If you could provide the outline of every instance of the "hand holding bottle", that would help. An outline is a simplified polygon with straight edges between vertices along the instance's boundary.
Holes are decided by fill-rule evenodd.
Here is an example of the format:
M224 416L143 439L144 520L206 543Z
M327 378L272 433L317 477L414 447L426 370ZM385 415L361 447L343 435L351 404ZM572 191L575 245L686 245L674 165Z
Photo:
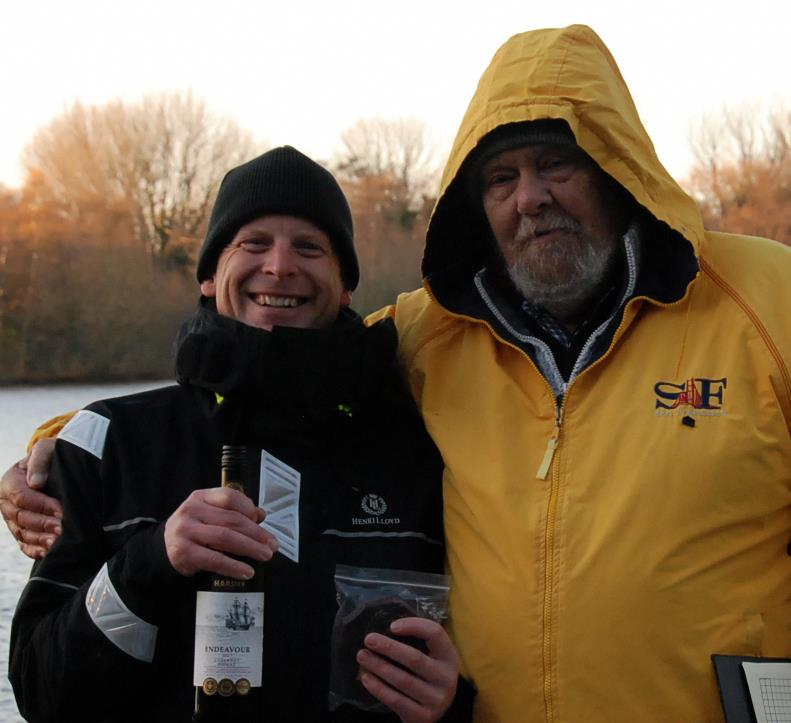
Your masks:
M204 571L244 580L253 577L253 570L251 566L235 558L240 557L263 562L269 561L277 550L277 543L273 536L259 526L265 515L264 511L257 507L249 497L237 490L226 487L194 490L166 521L164 534L167 555L174 568L181 574L188 577Z

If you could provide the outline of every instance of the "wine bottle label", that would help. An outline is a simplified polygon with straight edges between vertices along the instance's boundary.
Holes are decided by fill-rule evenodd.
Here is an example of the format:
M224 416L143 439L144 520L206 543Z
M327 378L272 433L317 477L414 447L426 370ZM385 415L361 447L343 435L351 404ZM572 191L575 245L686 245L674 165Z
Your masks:
M244 679L242 686L261 687L264 610L264 593L240 592L214 592L198 591L196 601L195 653L194 661L193 684L200 687L208 677L218 681L229 680L235 685Z

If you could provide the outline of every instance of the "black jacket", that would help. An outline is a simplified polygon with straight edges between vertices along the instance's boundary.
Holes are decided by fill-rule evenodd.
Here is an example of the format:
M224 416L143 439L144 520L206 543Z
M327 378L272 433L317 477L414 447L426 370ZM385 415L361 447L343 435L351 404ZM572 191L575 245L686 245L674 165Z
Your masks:
M279 554L266 566L262 721L385 720L389 718L344 707L332 714L327 712L329 637L336 608L333 576L336 563L441 572L444 558L441 511L441 461L394 369L395 331L388 321L366 329L357 317L344 319L328 331L278 329L268 334L201 309L180 335L178 359L179 385L91 404L61 432L49 484L65 506L64 532L47 557L35 564L12 625L10 675L21 712L32 721L188 721L191 713L195 580L181 577L170 566L164 548L164 521L192 490L217 485L221 445L232 440L265 450L302 473L299 507L299 565ZM132 616L120 612L120 628L132 618L149 634L156 627L152 661L135 659L98 627L87 611L85 597L104 563L113 588ZM468 690L463 685L448 720L469 720ZM376 516L362 510L367 494L386 502L387 513ZM94 432L75 431L80 417Z

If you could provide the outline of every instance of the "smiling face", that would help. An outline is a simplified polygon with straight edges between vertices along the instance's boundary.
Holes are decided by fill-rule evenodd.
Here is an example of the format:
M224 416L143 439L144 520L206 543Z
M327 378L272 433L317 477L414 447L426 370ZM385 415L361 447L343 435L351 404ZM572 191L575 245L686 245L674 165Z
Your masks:
M351 292L344 288L339 263L327 234L307 220L286 215L271 215L256 219L242 226L220 255L214 275L200 283L203 296L215 298L218 312L248 325L268 330L275 326L310 328L326 327L334 322L341 307L351 304Z
M537 144L501 152L483 166L481 178L484 210L511 279L519 292L532 302L541 305L561 321L569 320L584 306L606 275L615 251L621 228L620 209L603 173L593 161L573 145Z

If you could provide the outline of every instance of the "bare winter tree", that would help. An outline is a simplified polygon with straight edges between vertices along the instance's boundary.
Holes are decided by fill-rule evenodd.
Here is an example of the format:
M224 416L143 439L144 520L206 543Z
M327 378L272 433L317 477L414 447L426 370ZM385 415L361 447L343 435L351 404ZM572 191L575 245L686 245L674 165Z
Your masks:
M355 221L356 241L361 268L362 283L355 294L355 308L363 312L368 312L392 301L399 292L413 289L421 284L420 263L427 221L434 202L433 194L438 180L437 157L424 124L413 118L390 120L373 118L359 121L341 134L343 149L331 162L350 201Z
M740 233L766 236L791 244L791 109L777 109L768 113L745 108L740 110L726 109L716 117L703 118L691 136L691 145L696 162L685 184L701 205L706 224L711 228Z
M202 102L190 93L147 96L137 103L114 102L98 107L87 107L77 103L37 133L24 153L23 163L28 173L36 173L42 180L42 188L60 208L65 218L75 220L98 209L128 217L136 239L147 247L153 256L177 264L186 263L183 240L198 236L209 212L216 187L226 170L254 155L257 150L250 134L231 121L213 116Z
M425 125L415 118L402 118L391 120L376 117L361 120L341 134L343 149L335 159L335 167L348 178L377 177L390 179L393 193L399 193L413 211L422 205L423 197L434 192L439 170L435 150Z

